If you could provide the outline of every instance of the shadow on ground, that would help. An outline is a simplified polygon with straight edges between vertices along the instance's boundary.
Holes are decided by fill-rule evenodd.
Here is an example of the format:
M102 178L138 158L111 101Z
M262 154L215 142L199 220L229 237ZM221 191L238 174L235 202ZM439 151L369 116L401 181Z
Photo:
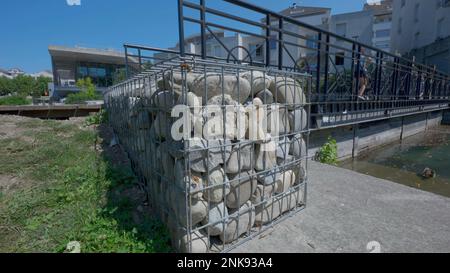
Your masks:
M99 140L95 147L100 151L101 159L107 163L106 178L111 181L111 185L107 195L107 204L105 210L106 217L112 217L123 231L128 232L133 232L145 247L153 252L172 252L170 245L170 239L166 227L158 220L154 217L154 213L148 204L146 195L132 170L130 161L127 154L124 150L121 145L110 145L114 135L112 128L107 125L103 124L97 127L99 136Z

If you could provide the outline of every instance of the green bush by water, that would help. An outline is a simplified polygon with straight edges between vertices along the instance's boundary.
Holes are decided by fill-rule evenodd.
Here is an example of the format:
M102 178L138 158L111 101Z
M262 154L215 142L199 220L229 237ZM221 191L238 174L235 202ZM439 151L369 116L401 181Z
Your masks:
M327 141L320 149L317 153L316 158L316 159L322 163L333 165L337 165L338 161L338 152L337 154L338 149L336 140L330 137L329 137Z

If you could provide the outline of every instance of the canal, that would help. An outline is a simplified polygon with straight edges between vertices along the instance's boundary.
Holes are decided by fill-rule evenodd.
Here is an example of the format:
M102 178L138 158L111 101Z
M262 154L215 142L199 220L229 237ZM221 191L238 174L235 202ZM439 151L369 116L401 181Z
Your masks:
M407 138L400 142L394 143L366 153L354 159L344 161L340 162L340 166L344 168L353 170L357 172L388 180L419 189L450 197L450 126L439 126L417 135ZM427 179L423 178L421 174L425 168L430 168L436 172L436 177Z

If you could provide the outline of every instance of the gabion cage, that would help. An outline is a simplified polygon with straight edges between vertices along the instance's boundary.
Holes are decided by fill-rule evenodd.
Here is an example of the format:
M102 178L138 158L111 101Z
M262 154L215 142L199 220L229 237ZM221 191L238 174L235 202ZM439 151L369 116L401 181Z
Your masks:
M248 65L177 57L158 64L126 81L111 88L105 98L110 122L120 142L128 153L135 171L148 195L149 201L158 216L168 226L174 248L180 252L226 252L305 207L306 202L307 169L310 105L308 101L311 82L310 76L293 72L255 67Z

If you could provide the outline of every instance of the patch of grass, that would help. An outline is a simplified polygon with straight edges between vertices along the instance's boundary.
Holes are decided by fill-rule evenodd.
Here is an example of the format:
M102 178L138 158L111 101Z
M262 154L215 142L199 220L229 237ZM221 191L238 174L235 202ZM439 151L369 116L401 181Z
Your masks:
M13 192L2 193L0 200L0 252L63 252L70 241L80 241L82 252L170 252L168 233L163 225L149 215L141 217L137 223L133 216L140 201L123 193L135 188L136 179L130 168L113 166L96 151L94 144L97 134L92 130L82 130L77 127L53 121L42 121L36 120L37 126L27 123L23 123L24 128L40 128L26 133L34 136L34 141L27 141L17 138L0 140L0 174L8 174L30 182Z
M0 99L0 105L7 105L11 106L18 105L27 105L31 104L31 100L21 96L9 96L1 98Z

